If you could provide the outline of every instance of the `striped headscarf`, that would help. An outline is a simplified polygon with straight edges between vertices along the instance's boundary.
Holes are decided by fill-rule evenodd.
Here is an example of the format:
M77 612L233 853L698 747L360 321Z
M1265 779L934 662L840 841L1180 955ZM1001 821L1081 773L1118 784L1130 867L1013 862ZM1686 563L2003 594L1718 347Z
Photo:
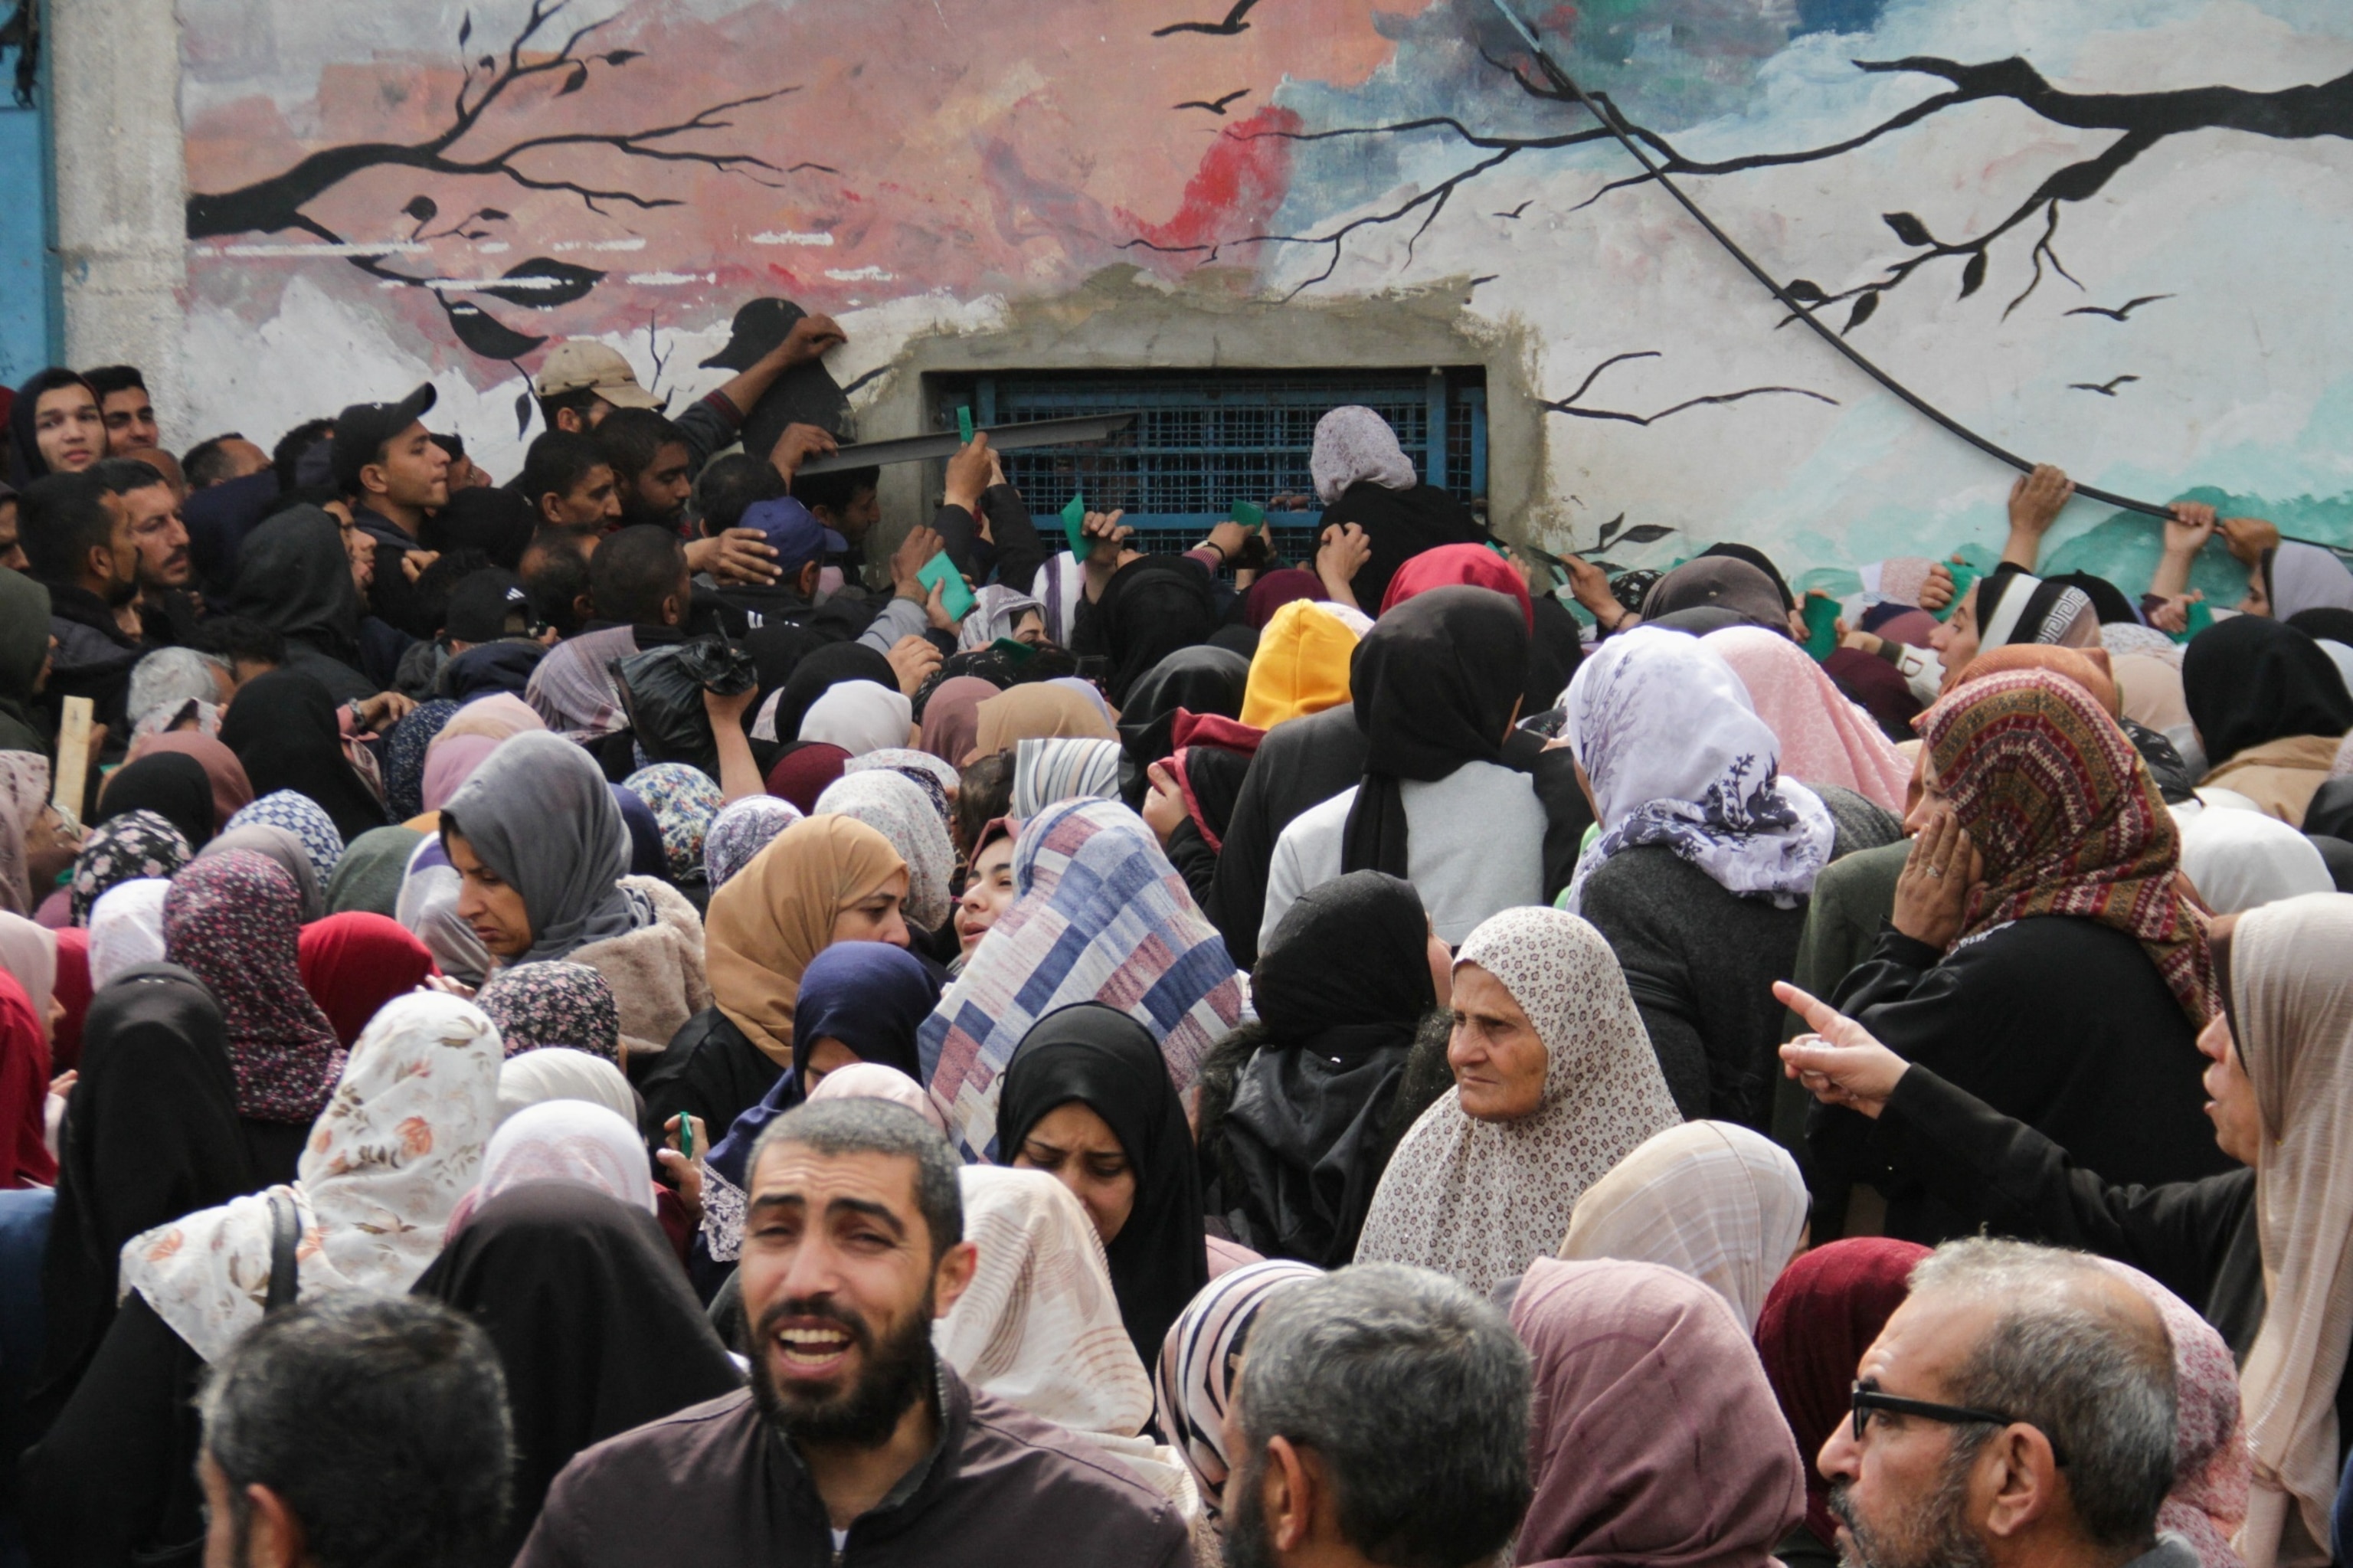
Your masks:
M1084 800L1056 804L1026 823L1012 859L1017 902L1002 915L919 1033L918 1046L927 1083L967 1161L996 1159L997 1100L1006 1066L1033 1023L1059 1008L1097 1001L1124 1012L1152 1031L1176 1087L1188 1087L1210 1047L1241 1020L1241 988L1222 938L1199 910L1143 820L1117 801Z
M2082 687L2050 672L2032 670L2002 674L1958 687L1923 717L1928 774L1984 858L1985 881L1971 893L1960 942L2025 916L2071 916L2115 927L2137 939L2195 1026L2201 1027L2221 1006L2204 915L2178 892L2180 835L2147 768L2116 723Z
M1236 1373L1255 1317L1269 1299L1291 1287L1323 1277L1323 1271L1304 1263L1280 1258L1251 1264L1219 1276L1200 1291L1168 1331L1157 1361L1154 1382L1158 1427L1192 1475L1205 1517L1222 1530L1219 1504L1231 1461L1224 1447L1224 1425Z
M1058 801L1089 798L1113 800L1118 798L1121 745L1112 740L1069 738L1024 738L1018 743L1011 800L1011 814L1026 820Z

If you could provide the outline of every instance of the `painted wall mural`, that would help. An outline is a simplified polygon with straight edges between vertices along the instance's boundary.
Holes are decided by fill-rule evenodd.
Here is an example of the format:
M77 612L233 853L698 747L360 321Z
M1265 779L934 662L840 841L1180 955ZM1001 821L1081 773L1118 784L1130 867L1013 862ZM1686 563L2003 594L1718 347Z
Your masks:
M1791 322L1535 62L1489 0L180 0L189 184L189 371L197 422L266 429L432 377L456 426L507 471L533 427L519 395L543 342L595 334L628 353L649 385L696 394L726 374L701 368L744 298L781 293L838 315L854 336L836 372L855 396L917 335L977 332L1124 268L1151 288L1323 302L1459 285L1466 333L1532 345L1519 371L1546 414L1532 503L1503 524L1574 548L1623 516L1613 560L1662 562L1714 538L1749 537L1831 588L1869 558L1998 543L2010 474L1915 416ZM2188 493L2274 516L2288 532L2353 543L2353 323L2342 280L2353 234L2353 10L2322 0L1518 0L1549 49L1803 306L1963 423L2093 483L2158 501ZM2080 501L2060 523L2054 558L2140 587L2158 553L2153 523ZM2221 560L2200 567L2211 593L2232 588Z

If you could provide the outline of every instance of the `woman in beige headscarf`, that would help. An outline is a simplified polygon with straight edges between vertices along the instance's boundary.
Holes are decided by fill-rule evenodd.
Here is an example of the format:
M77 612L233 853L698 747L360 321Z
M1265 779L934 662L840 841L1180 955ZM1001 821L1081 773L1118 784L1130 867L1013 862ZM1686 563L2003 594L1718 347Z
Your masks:
M2235 1545L2250 1568L2316 1568L2326 1562L2341 1453L2337 1408L2345 1393L2353 1329L2353 1191L2342 1153L2353 1145L2353 895L2311 893L2215 922L2216 970L2228 1003L2199 1036L2217 1144L2242 1166L2200 1181L2120 1188L2074 1165L2062 1148L1884 1048L1855 1022L1788 985L1776 991L1816 1032L1782 1047L1785 1065L1817 1097L1875 1118L1873 1144L1899 1178L1919 1180L1972 1225L2100 1253L2145 1271L2190 1301L2242 1356L2240 1379L2255 1480Z
M881 833L849 816L824 815L792 823L713 895L704 918L705 965L715 1004L689 1020L640 1086L650 1110L665 1127L681 1112L702 1119L706 1137L715 1143L743 1111L758 1103L793 1062L793 1022L802 975L817 954L839 940L881 940L906 947L907 932L901 907L910 887L907 863Z
M1771 1287L1804 1241L1810 1200L1796 1162L1778 1145L1743 1126L1699 1120L1660 1132L1629 1155L1579 1199L1558 1254L1565 1261L1612 1259L1663 1265L1709 1286L1725 1298L1746 1331L1753 1333Z
M1054 1424L1124 1467L1192 1519L1200 1511L1190 1478L1171 1451L1143 1434L1154 1414L1152 1384L1125 1329L1096 1228L1069 1188L1046 1171L969 1165L960 1172L966 1238L978 1245L975 1277L949 1312L934 1325L934 1347L968 1383Z
M1407 1262L1448 1273L1482 1294L1556 1249L1580 1196L1638 1145L1681 1120L1618 963L1608 945L1589 924L1563 911L1520 906L1493 916L1474 929L1457 956L1453 974L1456 1026L1447 1054L1457 1083L1415 1122L1392 1157L1370 1206L1355 1260Z
M975 749L963 762L1013 748L1019 740L1063 737L1115 740L1118 734L1100 706L1074 689L1051 683L1033 683L1017 686L977 705Z

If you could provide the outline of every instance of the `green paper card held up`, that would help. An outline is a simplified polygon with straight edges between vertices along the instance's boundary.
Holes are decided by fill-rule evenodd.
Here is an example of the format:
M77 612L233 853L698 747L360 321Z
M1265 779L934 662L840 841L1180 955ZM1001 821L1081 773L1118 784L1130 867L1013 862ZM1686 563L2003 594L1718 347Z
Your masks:
M953 617L960 620L975 604L975 597L946 552L942 551L932 558L917 574L918 581L928 590L937 587L941 591L943 608Z
M969 445L975 438L975 424L969 406L957 408L957 418L960 439L965 445Z
M1082 561L1089 552L1089 543L1083 530L1085 509L1082 493L1076 493L1061 510L1061 518L1071 554Z
M1245 501L1233 503L1229 514L1231 520L1254 532L1265 523L1266 514L1262 507Z

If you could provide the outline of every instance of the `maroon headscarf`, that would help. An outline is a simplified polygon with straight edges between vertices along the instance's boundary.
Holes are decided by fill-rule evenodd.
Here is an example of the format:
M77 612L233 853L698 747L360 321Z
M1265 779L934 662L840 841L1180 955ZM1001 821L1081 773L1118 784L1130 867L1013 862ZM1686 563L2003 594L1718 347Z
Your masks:
M1245 597L1245 617L1250 626L1261 630L1284 604L1299 600L1320 600L1326 597L1321 581L1314 572L1297 567L1285 567L1266 573L1251 585Z
M1711 1287L1663 1266L1618 1261L1567 1262L1543 1259L1531 1264L1513 1301L1510 1321L1534 1359L1535 1388L1530 1432L1535 1495L1517 1540L1515 1563L1561 1568L1768 1568L1775 1547L1803 1514L1801 1464L1757 1359L1729 1304Z
M822 742L803 742L789 747L772 768L765 780L767 792L790 801L806 815L814 815L818 799L829 785L842 778L850 755L845 748Z
M1828 1509L1828 1485L1813 1461L1836 1427L1851 1414L1851 1391L1862 1356L1908 1293L1908 1276L1930 1249L1912 1243L1873 1236L1832 1242L1801 1255L1782 1272L1768 1294L1756 1330L1757 1348L1804 1466L1807 1525L1823 1544L1832 1542L1835 1522Z
M330 916L301 928L298 953L302 983L325 1013L341 1043L347 1048L353 1044L378 1010L394 998L414 991L437 969L428 948L397 921L372 912L353 911Z

